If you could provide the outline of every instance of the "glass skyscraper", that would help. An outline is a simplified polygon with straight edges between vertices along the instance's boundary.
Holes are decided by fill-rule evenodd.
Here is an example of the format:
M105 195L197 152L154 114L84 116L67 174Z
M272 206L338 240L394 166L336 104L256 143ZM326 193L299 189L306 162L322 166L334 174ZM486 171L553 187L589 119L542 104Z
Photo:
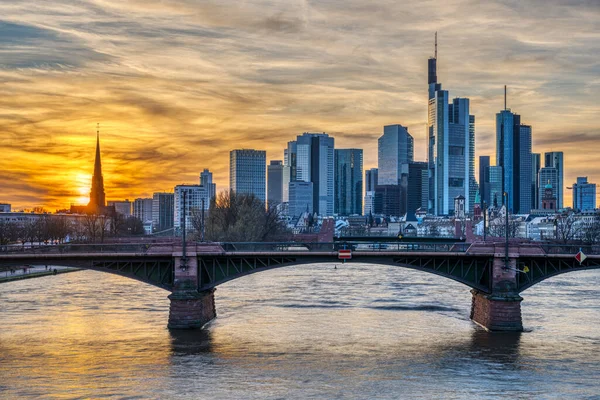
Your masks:
M532 209L539 209L540 205L539 201L540 197L539 180L539 173L541 166L541 153L532 153L532 180L531 184L532 202Z
M232 150L230 153L230 189L238 193L254 194L259 199L265 203L266 197L266 151L249 149L242 149L240 150Z
M577 182L572 186L573 194L573 209L582 212L595 210L596 206L596 184L592 183L588 183L587 177L577 177Z
M545 161L544 166L550 168L555 168L557 172L556 190L554 194L557 200L557 209L562 209L564 206L564 195L563 193L564 183L563 179L564 175L564 161L563 152L546 152L545 155Z
M378 140L378 185L398 185L401 177L401 173L402 165L413 161L414 155L414 140L406 128L401 125L398 124L394 125L384 126L384 133Z
M363 172L363 149L335 149L335 202L334 213L344 216L362 214Z

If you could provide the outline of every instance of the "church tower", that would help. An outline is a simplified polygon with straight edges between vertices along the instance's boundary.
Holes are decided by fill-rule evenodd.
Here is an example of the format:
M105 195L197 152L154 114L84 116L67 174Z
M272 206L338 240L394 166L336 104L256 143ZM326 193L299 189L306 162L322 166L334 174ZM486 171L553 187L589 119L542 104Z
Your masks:
M95 160L93 177L92 178L92 183L90 195L90 201L88 205L88 211L92 213L100 213L106 205L105 200L105 195L102 172L99 137L99 123L97 126L97 139Z

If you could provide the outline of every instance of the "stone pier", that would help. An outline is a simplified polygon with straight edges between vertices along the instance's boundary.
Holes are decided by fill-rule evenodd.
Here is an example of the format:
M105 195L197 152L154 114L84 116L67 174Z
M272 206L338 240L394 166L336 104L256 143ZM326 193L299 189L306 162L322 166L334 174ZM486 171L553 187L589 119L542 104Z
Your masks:
M182 252L173 254L175 262L175 271L173 291L168 297L170 300L170 307L168 328L173 329L191 329L200 328L208 322L216 317L216 311L214 297L214 293L215 289L201 292L198 291L198 261L196 255L184 258Z

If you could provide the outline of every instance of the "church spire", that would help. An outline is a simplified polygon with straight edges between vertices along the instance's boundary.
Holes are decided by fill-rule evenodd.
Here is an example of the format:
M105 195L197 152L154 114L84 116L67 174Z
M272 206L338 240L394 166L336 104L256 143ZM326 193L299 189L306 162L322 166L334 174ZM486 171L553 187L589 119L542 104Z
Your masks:
M103 181L101 162L100 148L99 135L99 122L97 125L97 138L95 160L94 169L94 173L92 179L92 185L90 195L90 201L88 207L90 211L95 213L99 212L101 208L105 207L105 195Z

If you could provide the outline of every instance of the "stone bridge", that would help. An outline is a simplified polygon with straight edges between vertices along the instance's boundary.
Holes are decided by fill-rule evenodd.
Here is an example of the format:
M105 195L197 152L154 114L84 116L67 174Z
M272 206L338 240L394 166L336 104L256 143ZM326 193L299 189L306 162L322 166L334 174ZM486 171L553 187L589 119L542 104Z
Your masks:
M419 270L448 278L464 284L472 289L471 319L488 330L497 331L518 331L523 329L520 304L522 291L550 277L567 272L600 268L600 248L595 246L545 245L528 242L513 241L508 244L488 241L471 243L350 243L345 245L337 243L188 243L184 252L182 243L74 245L70 244L29 248L7 247L0 249L0 266L47 265L64 265L112 273L138 280L168 290L170 302L169 328L199 328L216 317L214 291L218 285L249 274L286 266L311 263L339 264L343 262L389 265ZM351 260L339 260L339 250L345 246L351 251ZM588 257L581 263L573 257L582 249Z

